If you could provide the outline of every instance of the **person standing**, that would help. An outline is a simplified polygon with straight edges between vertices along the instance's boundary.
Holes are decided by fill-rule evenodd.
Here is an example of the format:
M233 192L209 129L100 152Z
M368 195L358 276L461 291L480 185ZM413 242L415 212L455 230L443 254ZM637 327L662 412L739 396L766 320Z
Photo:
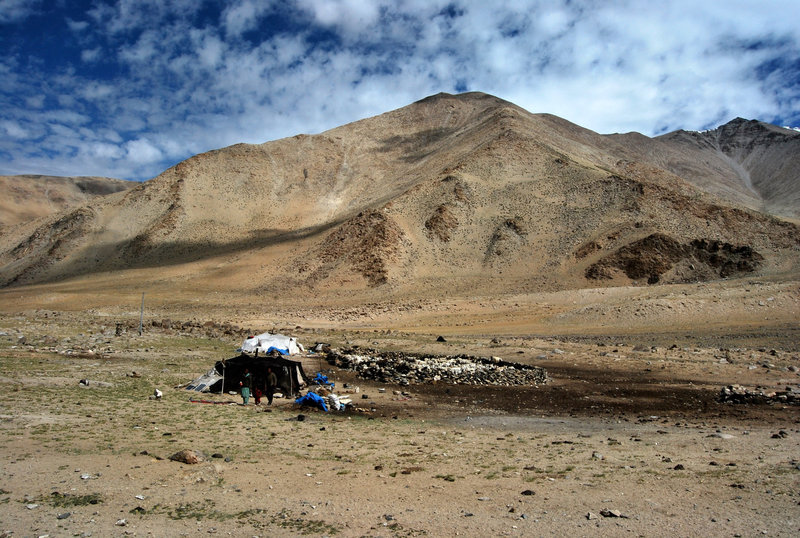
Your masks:
M266 383L266 393L268 401L268 405L272 405L273 397L274 392L277 387L277 375L273 372L271 367L268 367L267 371L268 373Z
M245 369L244 374L242 381L240 381L241 393L243 400L243 405L248 405L249 400L252 389L252 377L248 369Z

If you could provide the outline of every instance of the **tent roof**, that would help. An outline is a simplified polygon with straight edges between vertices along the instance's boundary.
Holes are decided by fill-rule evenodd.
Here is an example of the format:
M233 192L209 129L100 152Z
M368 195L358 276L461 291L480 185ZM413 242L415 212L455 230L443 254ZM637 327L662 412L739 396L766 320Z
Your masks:
M278 357L267 355L256 357L242 354L231 358L218 361L214 366L219 370L223 365L227 367L229 365L245 367L250 367L253 365L264 366L266 367L274 365L279 366L300 366L302 370L302 364L298 361L287 359L282 356Z

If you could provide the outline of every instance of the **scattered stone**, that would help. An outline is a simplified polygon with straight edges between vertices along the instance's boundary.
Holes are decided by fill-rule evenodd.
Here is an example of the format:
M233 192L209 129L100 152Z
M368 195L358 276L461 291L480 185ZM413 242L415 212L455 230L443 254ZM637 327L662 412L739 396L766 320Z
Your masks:
M196 464L204 460L203 456L199 453L189 449L185 449L178 452L170 456L169 460L183 463L188 464Z
M591 458L597 460L603 460L604 458L604 456L598 452L594 451L596 452L593 452Z
M781 404L800 405L800 388L796 387L786 387L786 390L780 391L751 390L737 384L738 385L730 385L722 388L718 398L720 402L742 404L748 403L759 404L771 404L776 403Z
M535 492L529 489L527 489L521 492L521 494L525 496L530 496L535 495Z
M128 524L127 520L125 519L120 519L115 522L116 527L117 526L127 526Z
M712 438L729 439L733 438L733 435L725 433L718 432L714 432L706 437Z
M71 514L70 512L66 512L64 513L58 514L57 517L58 520L63 520L68 518L72 515Z
M446 342L446 339L442 336L437 336L439 337L435 340L438 342Z
M589 520L594 520L598 519L598 516L592 512L588 512L586 515L586 519Z
M603 509L600 511L600 515L607 518L626 518L628 517L624 515L618 510L607 509Z
M674 470L685 470L685 468L682 464L678 464L673 467Z

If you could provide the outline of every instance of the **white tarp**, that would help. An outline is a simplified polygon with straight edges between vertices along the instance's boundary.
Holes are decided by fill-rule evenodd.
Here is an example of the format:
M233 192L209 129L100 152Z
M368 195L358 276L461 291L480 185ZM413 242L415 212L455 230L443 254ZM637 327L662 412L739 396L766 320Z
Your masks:
M277 350L284 355L294 355L299 354L304 351L302 345L297 342L296 338L278 334L264 333L245 340L241 347L242 351L249 354L254 354L257 350L260 355L264 355L273 349Z
M209 392L211 386L222 379L222 375L217 372L215 368L211 368L208 372L191 383L186 388L187 390L191 390L199 392Z

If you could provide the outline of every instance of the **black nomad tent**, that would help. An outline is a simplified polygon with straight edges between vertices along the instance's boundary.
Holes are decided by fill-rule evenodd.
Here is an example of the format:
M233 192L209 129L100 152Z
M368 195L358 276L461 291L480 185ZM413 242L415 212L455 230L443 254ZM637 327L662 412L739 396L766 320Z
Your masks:
M278 383L277 391L288 397L297 395L303 387L309 384L300 362L287 359L280 356L267 356L255 357L242 354L235 357L218 361L210 371L187 385L186 389L201 392L208 392L215 393L233 391L239 391L245 369L249 370L253 380L253 388L266 392L267 369L271 368L277 377Z

